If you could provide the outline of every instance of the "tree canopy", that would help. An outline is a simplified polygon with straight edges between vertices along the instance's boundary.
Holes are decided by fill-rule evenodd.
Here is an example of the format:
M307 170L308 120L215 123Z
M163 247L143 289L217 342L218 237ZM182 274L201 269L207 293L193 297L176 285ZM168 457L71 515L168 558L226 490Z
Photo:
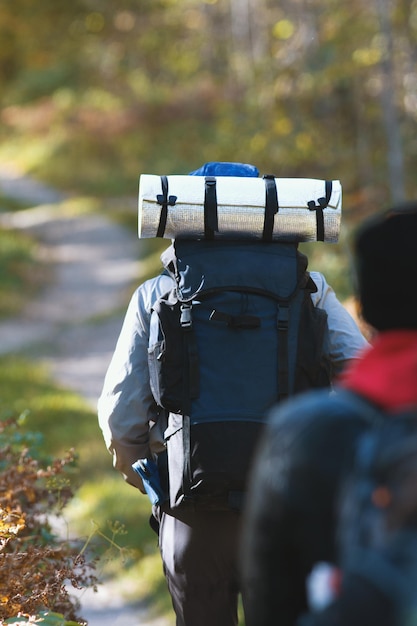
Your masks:
M415 194L416 139L413 132L417 113L417 0L352 0L345 4L334 0L230 0L120 0L116 3L103 0L74 0L70 3L58 3L54 0L3 0L0 6L0 60L2 143L17 137L16 150L25 139L44 147L29 162L31 170L46 178L51 177L65 186L95 184L105 194L114 190L129 193L139 173L184 173L209 160L245 161L255 163L261 171L281 176L299 176L341 179L352 210L368 211Z

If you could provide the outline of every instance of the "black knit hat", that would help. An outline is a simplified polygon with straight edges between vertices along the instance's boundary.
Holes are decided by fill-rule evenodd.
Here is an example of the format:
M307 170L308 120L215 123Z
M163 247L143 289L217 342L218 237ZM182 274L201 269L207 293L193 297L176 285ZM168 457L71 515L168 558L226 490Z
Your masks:
M358 231L355 238L355 249L359 295L364 319L377 330L412 328L417 330L417 202L401 205L366 221Z

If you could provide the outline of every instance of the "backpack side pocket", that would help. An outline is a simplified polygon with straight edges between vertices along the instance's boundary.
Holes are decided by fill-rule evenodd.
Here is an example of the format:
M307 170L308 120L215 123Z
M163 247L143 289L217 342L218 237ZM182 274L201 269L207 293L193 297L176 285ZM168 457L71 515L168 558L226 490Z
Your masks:
M155 304L151 314L149 343L148 350L148 362L151 390L158 405L173 413L182 413L184 400L184 336L179 322L180 316L180 307L178 302L171 303L168 298L161 298Z

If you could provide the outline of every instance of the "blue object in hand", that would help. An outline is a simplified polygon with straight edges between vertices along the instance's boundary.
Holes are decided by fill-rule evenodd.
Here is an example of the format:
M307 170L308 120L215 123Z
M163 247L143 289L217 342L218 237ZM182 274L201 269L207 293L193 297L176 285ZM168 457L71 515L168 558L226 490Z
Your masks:
M167 497L161 486L157 463L151 459L140 459L132 465L133 470L141 477L145 490L153 506L154 505L159 505L166 501Z

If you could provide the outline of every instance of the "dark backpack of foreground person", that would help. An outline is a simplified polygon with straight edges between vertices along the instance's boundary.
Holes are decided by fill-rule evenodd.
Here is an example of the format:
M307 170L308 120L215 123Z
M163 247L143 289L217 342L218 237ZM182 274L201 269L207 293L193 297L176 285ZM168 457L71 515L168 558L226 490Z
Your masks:
M332 394L321 391L306 393L273 410L259 448L253 472L244 524L242 550L242 576L246 599L246 626L266 626L275 623L281 626L294 626L308 609L306 585L309 574L315 565L322 562L338 565L337 538L337 505L341 487L352 468L359 438L404 411L417 406L417 299L412 287L417 273L417 258L415 243L417 232L417 203L393 209L366 222L356 235L355 246L360 301L364 319L378 331L372 344L338 381ZM383 611L384 601L389 607L389 600L379 591L379 603L356 592L362 588L351 576L348 583L356 589L351 623L357 625L358 613L368 611L367 623L391 626L389 610ZM334 611L325 626L345 626ZM388 622L379 621L381 611Z
M381 427L375 428L360 438L353 469L343 490L339 508L340 514L337 536L338 555L338 569L328 570L328 577L316 578L320 568L315 568L309 582L310 592L310 612L297 621L297 626L367 626L372 623L381 626L411 626L417 623L417 408L386 420ZM340 582L332 586L332 579Z

